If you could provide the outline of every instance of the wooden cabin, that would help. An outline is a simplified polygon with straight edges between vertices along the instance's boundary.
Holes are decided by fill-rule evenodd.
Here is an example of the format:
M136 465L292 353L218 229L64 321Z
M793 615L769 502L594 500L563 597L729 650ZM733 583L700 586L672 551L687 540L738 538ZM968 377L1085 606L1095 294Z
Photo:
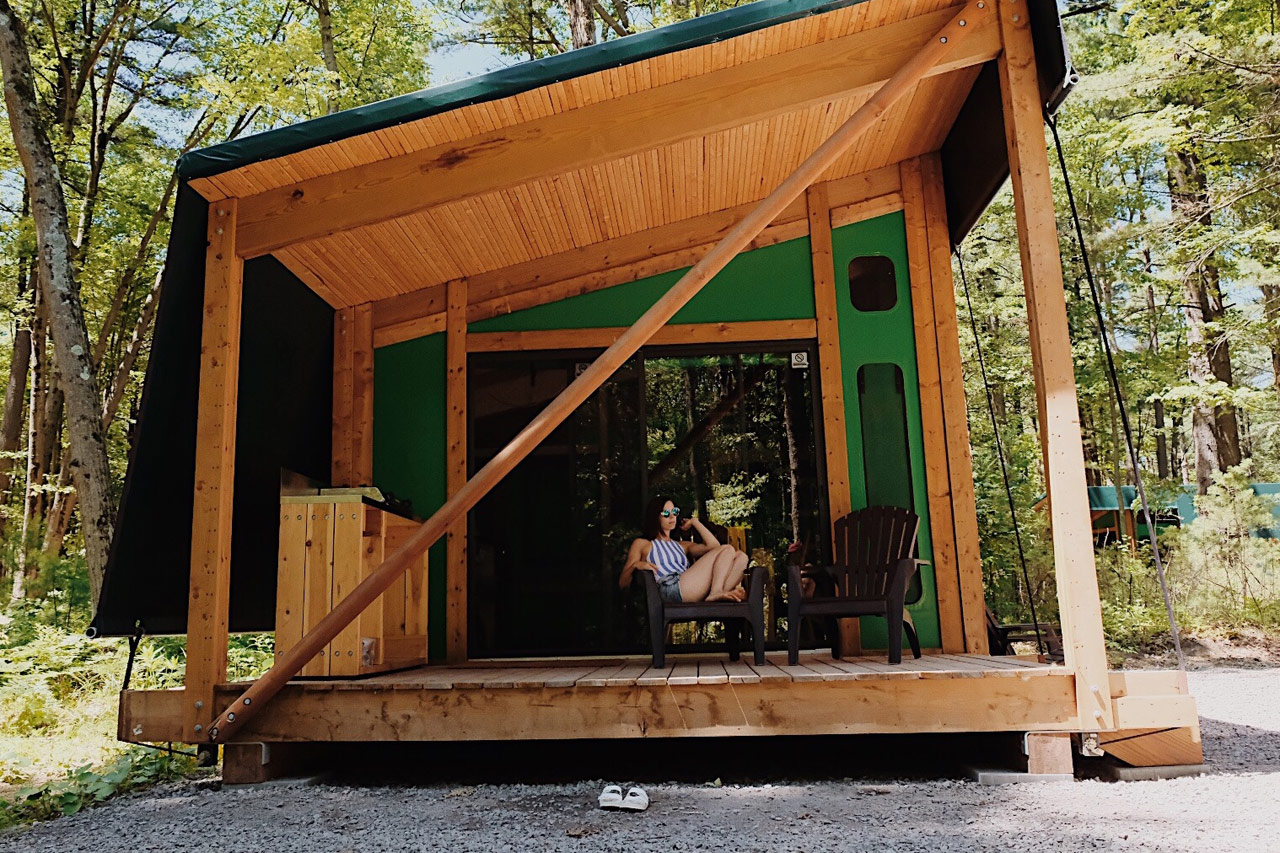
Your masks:
M187 634L185 688L121 693L121 740L226 744L227 779L260 777L272 743L1025 731L1034 767L1070 768L1070 739L1136 764L1199 763L1199 727L1183 674L1109 672L1105 650L1042 111L1056 109L1074 80L1052 0L762 0L731 10L220 145L185 156L155 337L112 555L94 628L100 635ZM653 481L644 410L671 364L745 364L788 375L807 407L794 425L818 493L803 509L816 554L830 556L830 523L852 509L881 502L909 507L920 516L923 571L910 611L927 654L885 664L883 622L847 632L843 659L813 649L793 668L778 654L762 667L704 648L652 669L616 571ZM1012 171L1021 250L1051 511L1065 665L988 654L982 572L950 255ZM228 632L276 631L277 665L255 683L227 683Z

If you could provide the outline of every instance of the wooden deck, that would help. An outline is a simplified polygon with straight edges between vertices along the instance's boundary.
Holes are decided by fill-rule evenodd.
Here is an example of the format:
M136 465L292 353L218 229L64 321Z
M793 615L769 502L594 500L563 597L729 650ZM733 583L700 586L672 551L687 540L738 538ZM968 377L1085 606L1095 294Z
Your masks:
M976 655L926 655L915 661L908 656L899 666L886 663L884 655L835 660L827 653L804 653L798 666L787 666L785 653L768 653L765 665L754 665L748 653L735 663L720 655L673 659L663 668L652 668L648 659L529 661L511 662L497 661L475 662L466 666L424 667L354 680L300 680L305 690L367 690L385 688L396 690L424 690L537 688L641 687L869 680L1004 677L1023 678L1031 676L1062 674L1062 669L1023 658Z

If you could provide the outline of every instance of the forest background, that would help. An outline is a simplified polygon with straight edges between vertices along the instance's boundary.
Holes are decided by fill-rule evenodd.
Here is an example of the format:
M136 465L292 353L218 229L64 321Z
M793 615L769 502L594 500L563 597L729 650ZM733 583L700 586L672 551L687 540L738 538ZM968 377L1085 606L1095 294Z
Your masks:
M9 132L0 135L0 458L0 782L25 786L6 807L11 818L70 810L171 770L171 757L132 752L113 759L114 698L125 655L123 643L84 640L133 437L181 153L527 59L558 53L738 5L710 0L200 0L0 0L0 42ZM1196 522L1162 535L1178 619L1193 633L1272 632L1280 620L1280 542L1255 534L1272 526L1272 506L1247 484L1280 481L1280 49L1275 33L1280 0L1074 2L1060 3L1080 83L1057 118L1124 402L1132 419L1141 474L1158 508L1188 489L1198 495ZM1044 491L1013 208L1006 189L961 247L957 302L974 335L962 334L988 603L1005 622L1055 618L1056 598L1044 514L1034 507ZM1090 484L1111 488L1135 482L1060 173L1054 176ZM1148 547L1103 546L1098 565L1109 639L1117 653L1148 648L1169 627ZM174 683L181 670L181 640L144 641L135 677L143 687ZM245 676L270 659L270 638L237 638L232 667ZM707 411L725 389L709 389L691 405ZM55 227L59 197L66 213L61 245Z

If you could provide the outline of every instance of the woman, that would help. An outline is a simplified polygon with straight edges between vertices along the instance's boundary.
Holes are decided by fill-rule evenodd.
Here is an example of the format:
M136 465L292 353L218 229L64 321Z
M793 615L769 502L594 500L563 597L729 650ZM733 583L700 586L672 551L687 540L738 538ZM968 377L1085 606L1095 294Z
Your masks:
M633 540L619 583L623 589L629 588L635 571L654 571L663 600L674 602L723 601L743 601L746 594L740 585L748 562L748 556L727 544L721 545L710 531L695 517L680 523L680 510L668 497L654 497L646 507L642 524L643 537ZM701 539L701 544L676 541L670 536L679 524L684 531L692 527Z

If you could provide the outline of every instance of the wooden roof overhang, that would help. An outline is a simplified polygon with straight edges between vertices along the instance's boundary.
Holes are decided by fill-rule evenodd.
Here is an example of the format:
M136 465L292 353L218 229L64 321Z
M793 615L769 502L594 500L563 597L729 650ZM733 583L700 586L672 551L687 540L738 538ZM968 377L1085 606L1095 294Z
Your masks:
M599 269L661 252L663 240L637 241L635 235L709 224L712 237L774 188L963 6L951 0L856 0L821 4L769 1L752 4L754 29L704 42L714 16L568 55L562 63L514 75L511 68L470 82L450 99L408 96L398 117L388 102L379 121L341 114L309 124L311 139L337 138L300 147L305 125L264 134L251 146L226 146L199 153L183 164L191 186L209 201L238 198L237 251L244 259L272 254L335 309L373 302L382 343L384 327L415 320L410 335L430 331L443 314L445 282L467 278L472 320L540 302L536 290L558 299L548 271ZM943 148L984 64L999 54L999 33L993 16L975 21L961 51L933 69L827 172L823 180L840 181ZM803 221L802 205L779 221ZM641 44L624 52L612 48L633 40ZM514 306L502 298L524 293Z
M199 151L185 157L138 427L94 631L128 635L140 621L149 633L182 633L186 626L205 262L209 202L235 198L240 225L226 245L245 258L235 457L229 629L269 630L273 624L274 538L274 503L280 467L327 478L334 308L370 303L380 344L440 329L447 282L466 279L471 321L626 280L607 271L621 264L633 278L688 266L720 239L963 7L947 0L764 0L730 11ZM941 151L952 241L967 230L1009 173L994 61L1001 39L994 27L980 23L823 173L834 212L845 201L892 193L877 183L903 158ZM1069 73L1053 0L1030 0L1043 105L1053 106ZM803 198L771 220L779 236L808 234Z

